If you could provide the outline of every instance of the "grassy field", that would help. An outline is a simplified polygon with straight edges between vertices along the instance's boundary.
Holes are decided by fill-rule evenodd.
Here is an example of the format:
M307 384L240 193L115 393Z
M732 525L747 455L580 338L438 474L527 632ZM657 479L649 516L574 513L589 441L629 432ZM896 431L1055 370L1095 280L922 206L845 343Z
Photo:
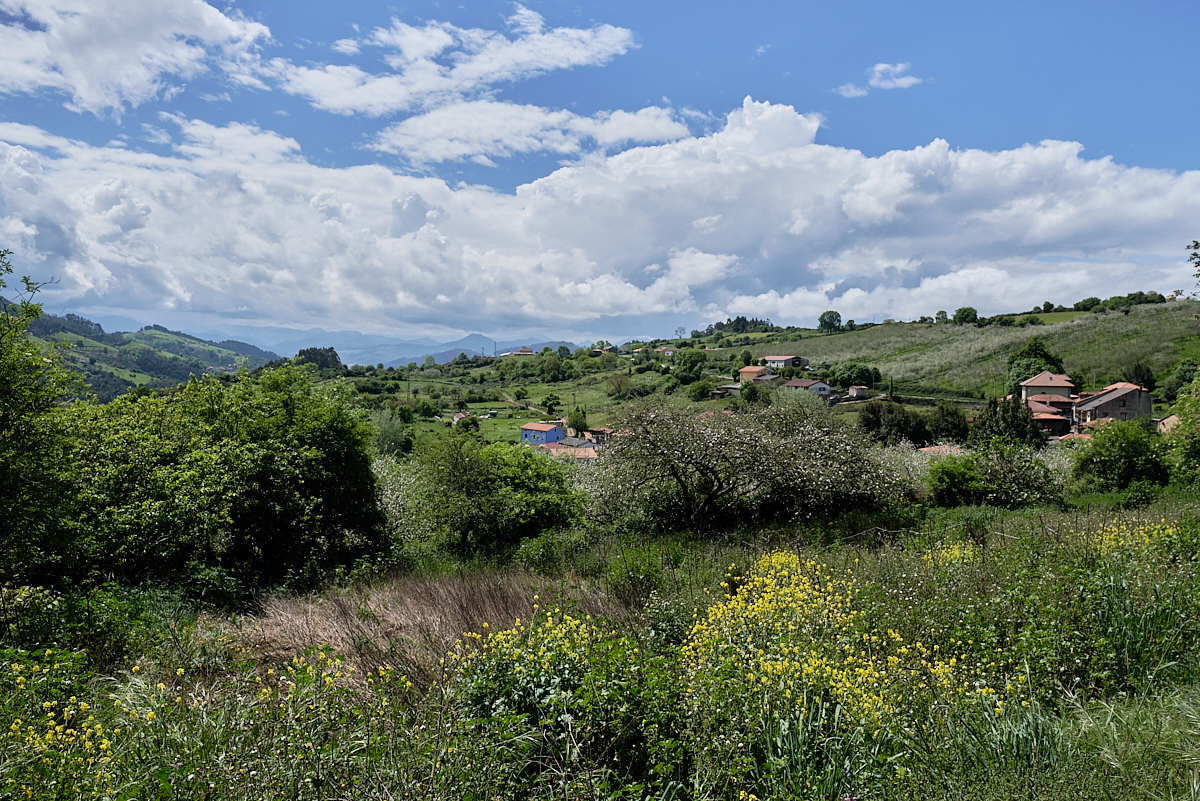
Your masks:
M1196 567L1200 532L1195 501L1174 496L1135 513L1100 507L1016 512L971 508L931 513L918 527L868 542L828 544L821 526L759 530L719 541L597 533L530 539L507 565L454 563L428 543L411 543L410 571L346 581L315 595L266 597L255 615L234 617L194 610L163 592L94 592L80 654L40 642L0 652L0 792L31 799L619 799L690 801L769 799L1182 799L1195 797L1200 721L1200 582ZM62 614L53 596L4 588L4 638L35 634L38 613Z

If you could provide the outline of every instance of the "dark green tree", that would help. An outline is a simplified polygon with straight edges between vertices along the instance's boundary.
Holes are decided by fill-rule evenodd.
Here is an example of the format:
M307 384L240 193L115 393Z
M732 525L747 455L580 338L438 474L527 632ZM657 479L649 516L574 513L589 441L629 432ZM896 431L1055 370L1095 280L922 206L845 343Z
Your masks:
M1152 369L1144 360L1138 359L1124 366L1121 372L1122 377L1125 381L1139 385L1152 392L1156 387L1156 381L1154 373Z
M971 427L968 440L972 446L977 447L996 438L1005 439L1021 444L1038 448L1044 446L1046 439L1045 434L1034 418L1028 406L1016 395L1002 400L990 400Z
M694 348L683 348L676 353L673 359L672 374L683 384L689 384L699 379L707 360L706 354L701 350Z
M320 348L303 348L296 354L295 361L312 364L320 370L340 370L344 367L334 347Z
M305 369L289 366L228 382L194 379L174 393L141 397L124 396L102 407L78 406L73 410L80 447L77 463L79 490L77 525L86 536L92 560L123 581L179 581L195 585L202 598L206 587L237 588L241 592L276 586L301 576L348 565L382 546L382 517L377 504L372 458L377 432L346 389L315 385Z
M562 403L561 399L555 393L550 393L543 399L542 404L546 410L547 414L552 416Z
M700 380L694 382L688 386L687 394L689 398L694 401L700 401L708 399L714 389L713 385L707 380Z
M1058 374L1066 373L1062 358L1048 350L1043 339L1037 335L1029 339L1024 346L1012 354L1008 360L1005 381L1006 394L1019 395L1021 382L1046 371Z
M840 331L842 327L842 318L839 312L833 310L829 310L822 313L818 319L818 331L825 333L836 333Z
M967 440L969 431L966 417L962 410L955 404L948 401L943 401L938 404L934 412L929 418L927 423L930 436L932 442L964 444Z
M432 439L420 449L418 460L420 480L427 500L423 505L437 528L462 551L492 552L549 529L569 525L578 520L582 507L580 492L572 487L566 467L545 454L526 448L516 448L504 443L486 445L477 438L454 431L444 436Z
M586 412L581 406L575 406L568 415L567 422L567 426L576 431L576 436L580 436L581 434L589 429Z
M976 309L972 307L961 307L955 311L952 319L953 323L961 325L966 324L975 324L978 320L978 314Z
M740 355L740 359L744 367L745 366L749 366L753 360L753 356L750 350L747 349L742 351Z
M869 439L887 445L894 445L906 440L919 448L929 445L931 440L925 417L918 412L901 404L877 401L866 405L859 414L858 427L860 432Z

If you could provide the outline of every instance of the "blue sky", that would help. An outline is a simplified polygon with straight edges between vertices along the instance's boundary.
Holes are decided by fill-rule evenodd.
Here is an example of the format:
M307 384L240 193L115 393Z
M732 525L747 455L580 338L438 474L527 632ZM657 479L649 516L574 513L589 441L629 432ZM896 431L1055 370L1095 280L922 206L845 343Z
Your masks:
M192 0L0 0L0 247L12 248L18 269L47 281L47 307L209 331L228 325L284 326L449 337L469 332L581 339L660 335L740 313L808 326L827 307L857 319L910 318L968 304L990 314L1144 289L1191 289L1184 245L1200 235L1200 75L1183 34L1200 23L1195 3L703 3L215 3Z

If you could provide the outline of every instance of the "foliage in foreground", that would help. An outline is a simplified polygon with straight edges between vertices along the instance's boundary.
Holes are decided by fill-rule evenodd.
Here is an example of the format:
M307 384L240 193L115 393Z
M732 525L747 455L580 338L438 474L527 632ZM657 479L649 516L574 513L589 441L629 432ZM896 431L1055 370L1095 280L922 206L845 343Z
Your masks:
M501 631L467 635L439 665L440 679L423 691L386 663L366 671L326 650L284 661L239 666L240 651L213 660L210 646L156 647L155 656L98 682L72 654L55 649L5 650L0 662L0 791L33 798L618 798L730 799L767 798L1079 798L1111 792L1133 799L1187 793L1200 710L1195 691L1200 603L1194 562L1200 538L1196 522L1128 521L1078 531L973 539L954 525L893 550L769 551L744 570L732 565L715 600L699 608L680 641L655 635L668 601L653 600L643 623L591 617L557 600ZM966 511L949 521L970 522Z

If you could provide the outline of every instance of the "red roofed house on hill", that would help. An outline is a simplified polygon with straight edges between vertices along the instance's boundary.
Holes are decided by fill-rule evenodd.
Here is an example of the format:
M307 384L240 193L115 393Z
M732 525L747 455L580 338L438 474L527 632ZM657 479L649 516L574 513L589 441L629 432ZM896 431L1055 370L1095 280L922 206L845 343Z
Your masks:
M1101 392L1080 398L1075 408L1075 424L1082 426L1106 420L1125 420L1137 417L1151 417L1153 410L1153 399L1149 391L1135 384L1124 382L1117 382L1106 387Z
M738 375L739 381L744 382L753 380L763 375L770 373L770 369L761 366L752 365L740 368Z
M1055 374L1048 371L1044 371L1020 383L1022 400L1026 402L1036 395L1054 395L1069 399L1075 386L1067 375Z
M827 399L830 393L830 386L826 383L818 380L810 379L793 379L782 385L784 389L793 391L806 390Z

